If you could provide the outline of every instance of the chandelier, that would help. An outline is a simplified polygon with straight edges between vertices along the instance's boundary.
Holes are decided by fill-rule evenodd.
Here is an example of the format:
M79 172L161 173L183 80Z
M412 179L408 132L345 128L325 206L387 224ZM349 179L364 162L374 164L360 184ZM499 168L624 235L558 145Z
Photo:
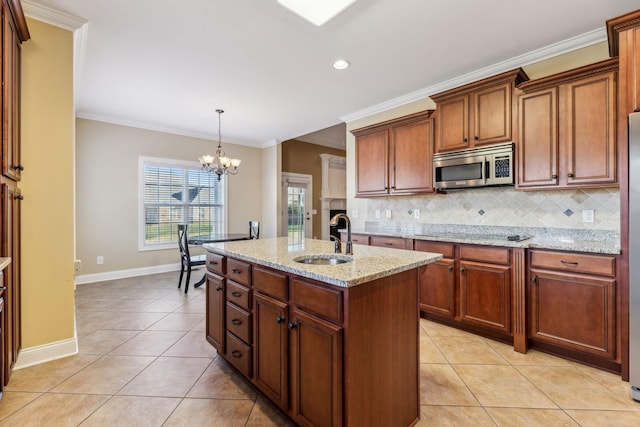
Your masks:
M199 158L199 160L202 166L202 170L216 174L219 182L222 175L234 175L238 173L238 167L242 160L227 157L221 146L221 115L225 112L221 109L217 109L218 117L218 146L215 155L205 155Z

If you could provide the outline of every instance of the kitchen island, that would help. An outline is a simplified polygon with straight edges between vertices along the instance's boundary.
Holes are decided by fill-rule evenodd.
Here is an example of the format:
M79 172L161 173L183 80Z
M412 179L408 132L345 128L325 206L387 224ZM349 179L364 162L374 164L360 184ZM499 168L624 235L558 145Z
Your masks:
M206 337L222 356L299 425L338 426L410 426L419 420L419 331L418 282L419 268L440 259L440 254L354 245L354 255L333 254L334 243L309 239L293 244L286 238L278 238L204 245L207 250L207 314ZM304 264L297 259L331 258L349 261L334 265Z

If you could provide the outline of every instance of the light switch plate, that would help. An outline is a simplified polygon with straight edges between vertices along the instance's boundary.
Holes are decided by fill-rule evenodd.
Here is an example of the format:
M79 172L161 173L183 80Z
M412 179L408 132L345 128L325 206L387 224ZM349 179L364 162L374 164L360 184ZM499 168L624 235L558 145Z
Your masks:
M584 210L582 211L583 217L583 222L586 223L593 223L594 221L594 210L590 209L592 210Z
M381 217L381 215L380 210L375 210L375 217L376 219L380 219Z
M359 214L359 211L357 210L352 210L352 215L351 213L352 218L358 218Z
M419 219L420 217L420 210L418 209L414 209L413 214L415 219Z
M387 209L386 212L386 217L387 219L391 219L392 215L392 211L389 209Z

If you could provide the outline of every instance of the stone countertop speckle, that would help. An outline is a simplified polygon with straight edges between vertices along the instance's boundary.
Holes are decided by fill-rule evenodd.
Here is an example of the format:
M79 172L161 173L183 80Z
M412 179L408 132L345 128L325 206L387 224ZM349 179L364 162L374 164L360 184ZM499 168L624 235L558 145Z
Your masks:
M11 257L0 257L0 271L3 271L11 262Z
M365 229L352 230L352 233L401 237L410 239L440 241L449 242L536 249L549 249L606 254L620 254L620 237L618 232L607 230L583 230L548 228L526 227L475 226L467 225L440 225L432 224L419 227L404 226L400 224L368 224ZM514 235L526 236L526 239L519 241L511 241L506 238Z
M363 284L384 277L434 262L442 258L442 254L375 247L353 244L352 262L335 265L316 265L302 264L295 261L296 258L306 256L333 255L334 246L332 242L323 240L305 239L301 243L291 244L287 237L207 244L202 245L207 250L268 267L342 287L350 287ZM347 256L341 253L340 257Z

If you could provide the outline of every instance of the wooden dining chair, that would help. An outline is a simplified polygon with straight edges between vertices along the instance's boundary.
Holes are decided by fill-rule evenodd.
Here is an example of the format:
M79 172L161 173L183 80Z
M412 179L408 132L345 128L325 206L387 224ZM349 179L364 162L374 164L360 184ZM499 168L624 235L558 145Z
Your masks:
M180 290L183 276L186 270L185 294L187 293L191 274L192 267L204 265L206 264L206 256L204 255L190 257L188 241L188 224L178 224L178 229L179 245L181 260L181 269L178 286Z

